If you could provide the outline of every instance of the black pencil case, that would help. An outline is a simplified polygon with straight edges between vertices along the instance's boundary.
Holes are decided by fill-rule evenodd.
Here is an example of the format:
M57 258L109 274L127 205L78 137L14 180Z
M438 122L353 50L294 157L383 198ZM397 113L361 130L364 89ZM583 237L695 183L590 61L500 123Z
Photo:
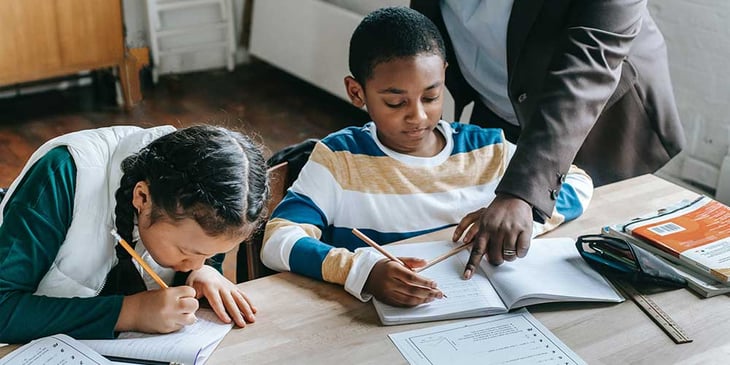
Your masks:
M658 286L676 288L685 287L687 283L686 279L680 275L669 265L649 252L625 240L605 235L581 235L576 242L576 247L583 258L591 267L604 274L622 279L641 285Z

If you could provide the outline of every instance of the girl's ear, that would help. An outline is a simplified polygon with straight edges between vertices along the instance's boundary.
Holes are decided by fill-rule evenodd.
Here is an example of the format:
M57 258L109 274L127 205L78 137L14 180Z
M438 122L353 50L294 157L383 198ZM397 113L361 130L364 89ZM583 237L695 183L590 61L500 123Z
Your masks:
M354 106L361 108L365 106L365 100L364 89L360 83L351 76L346 76L344 79L345 88L349 98Z
M133 189L132 198L132 203L139 215L143 211L150 209L152 203L150 194L149 189L149 185L144 181L138 181Z

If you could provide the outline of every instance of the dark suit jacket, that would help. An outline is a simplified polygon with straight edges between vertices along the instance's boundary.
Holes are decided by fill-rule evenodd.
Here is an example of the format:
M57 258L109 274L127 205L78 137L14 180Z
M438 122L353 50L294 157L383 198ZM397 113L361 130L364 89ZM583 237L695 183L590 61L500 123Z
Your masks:
M512 194L525 200L544 216L551 215L562 178L572 162L589 172L596 186L647 173L654 172L682 149L685 137L678 116L670 83L664 39L646 9L646 0L618 0L604 1L582 0L515 0L509 20L507 38L508 93L521 127L517 151L496 192ZM411 0L411 6L429 17L441 30L447 45L447 70L446 83L456 102L458 116L465 105L474 100L481 103L460 72L441 14L437 0ZM490 126L489 120L477 124Z

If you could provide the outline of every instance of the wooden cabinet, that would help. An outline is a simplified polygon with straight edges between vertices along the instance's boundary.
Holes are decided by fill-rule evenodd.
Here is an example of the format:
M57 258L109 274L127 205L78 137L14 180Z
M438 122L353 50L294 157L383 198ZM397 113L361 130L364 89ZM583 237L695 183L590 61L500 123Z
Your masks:
M129 107L133 102L133 95L139 95L139 90L130 90L130 84L138 87L137 73L132 60L125 56L121 1L115 0L0 0L0 86L37 80L71 74L81 71L110 67L118 68L125 104Z

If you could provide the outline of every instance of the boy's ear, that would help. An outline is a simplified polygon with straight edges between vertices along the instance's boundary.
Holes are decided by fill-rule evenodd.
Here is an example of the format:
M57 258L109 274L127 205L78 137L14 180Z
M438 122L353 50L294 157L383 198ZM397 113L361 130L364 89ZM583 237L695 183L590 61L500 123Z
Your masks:
M347 94L351 101L354 106L361 108L365 105L365 99L364 90L361 84L351 76L347 76L344 78L344 82Z

